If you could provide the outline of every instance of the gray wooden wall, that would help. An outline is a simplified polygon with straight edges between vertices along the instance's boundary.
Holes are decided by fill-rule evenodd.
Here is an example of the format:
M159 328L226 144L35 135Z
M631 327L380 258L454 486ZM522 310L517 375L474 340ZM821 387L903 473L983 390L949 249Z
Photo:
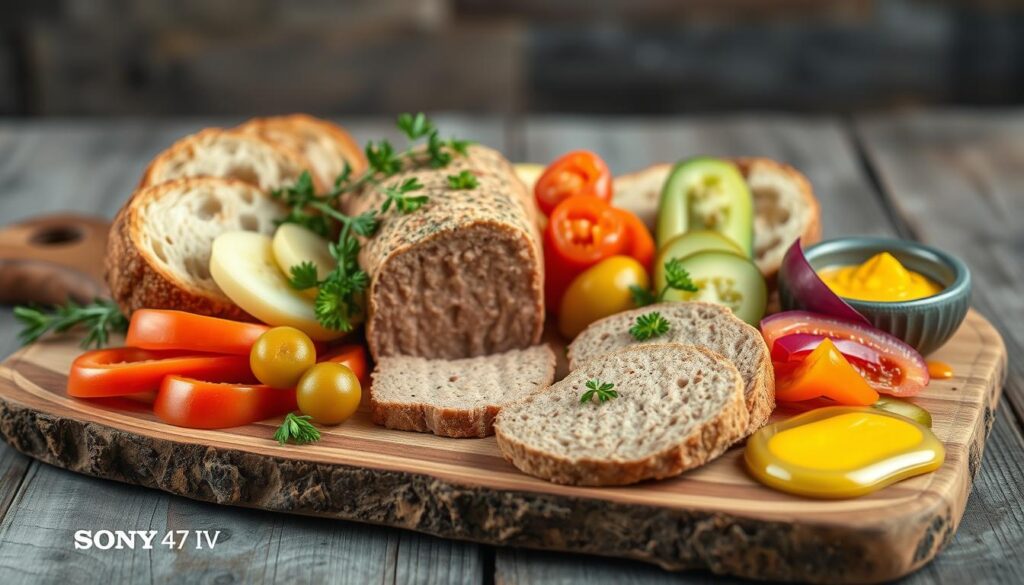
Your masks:
M847 111L916 104L1006 104L1024 102L1024 2L1010 0L928 2L915 0L451 0L5 0L0 3L0 115L92 115L253 114L298 110L320 113L372 114L411 110L490 112L674 113L739 108Z

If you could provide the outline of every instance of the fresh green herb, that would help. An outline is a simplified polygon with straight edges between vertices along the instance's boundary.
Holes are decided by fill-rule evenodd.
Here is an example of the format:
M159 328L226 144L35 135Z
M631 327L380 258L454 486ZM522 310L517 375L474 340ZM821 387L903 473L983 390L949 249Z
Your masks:
M456 139L443 140L432 122L422 113L413 114L405 113L398 117L397 126L409 141L407 149L398 152L388 140L367 143L365 150L369 168L359 176L353 176L352 169L346 164L330 191L324 194L316 194L310 173L304 172L293 186L272 192L274 197L283 201L289 206L289 214L279 223L296 223L326 238L337 232L337 240L331 244L330 250L338 266L321 280L314 265L305 263L289 268L291 286L300 290L317 288L315 311L319 322L326 328L344 331L352 330L352 318L361 311L358 302L369 281L368 275L358 266L359 237L373 237L379 226L380 216L391 211L401 214L413 213L428 203L428 196L416 193L425 187L415 178L409 178L397 185L384 185L385 180L406 168L418 166L445 167L453 158L454 154L466 155L470 142ZM379 208L353 217L338 211L338 201L345 194L359 192L371 188L378 190L385 197Z
M319 441L321 437L319 430L310 422L311 417L304 415L297 415L293 413L288 413L280 426L275 432L273 436L279 444L284 445L290 442L297 444L306 444Z
M614 384L593 379L586 382L585 386L589 389L583 393L579 403L593 402L593 398L596 397L601 404L613 398L617 398L620 394L614 389Z
M658 311L654 311L637 317L635 323L629 330L630 334L638 341L643 341L660 336L668 332L670 328L670 323Z
M672 258L664 263L666 285L656 294L644 288L634 285L630 286L630 291L635 305L639 307L661 302L669 290L678 290L688 292L697 292L698 288L693 282L689 273L682 265L682 261L678 258Z
M449 175L447 178L449 187L453 189L467 190L476 188L479 184L476 176L471 172L467 170L463 170L457 175Z
M23 328L19 335L20 341L24 344L32 343L49 332L61 333L77 326L85 326L88 332L81 345L84 349L91 346L100 347L108 343L110 332L123 332L127 330L128 322L114 301L96 298L92 303L84 305L69 300L65 305L53 307L52 311L47 312L33 307L19 306L15 307L14 312L16 319L22 323Z

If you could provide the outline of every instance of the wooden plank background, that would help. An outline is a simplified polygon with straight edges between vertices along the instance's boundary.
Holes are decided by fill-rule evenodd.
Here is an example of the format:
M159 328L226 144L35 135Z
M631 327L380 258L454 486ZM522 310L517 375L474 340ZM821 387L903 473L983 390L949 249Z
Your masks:
M962 256L976 272L975 306L1001 328L1012 357L1024 349L1024 262L1024 112L948 111L847 120L837 118L749 115L682 119L437 117L444 132L468 137L505 150L512 159L545 162L570 148L589 147L604 155L615 172L629 172L657 160L700 154L771 156L794 165L808 174L824 207L826 237L857 233L896 234L932 242ZM184 583L198 582L475 583L684 583L729 582L704 573L671 574L641 563L581 556L487 547L378 527L226 508L76 475L31 461L0 445L0 584L86 581ZM0 222L7 223L42 213L70 210L111 216L129 192L146 160L178 136L212 123L233 124L237 119L161 121L125 120L106 122L42 121L0 123ZM1020 424L1024 406L1024 373L1021 362L1011 357L1009 378L993 430L962 525L955 539L936 561L907 580L916 583L1024 583L1020 554L1024 551L1024 440ZM75 551L71 540L75 529L221 529L223 538L215 551ZM361 140L394 134L387 120L346 121ZM16 327L8 309L0 310L0 356L14 351Z

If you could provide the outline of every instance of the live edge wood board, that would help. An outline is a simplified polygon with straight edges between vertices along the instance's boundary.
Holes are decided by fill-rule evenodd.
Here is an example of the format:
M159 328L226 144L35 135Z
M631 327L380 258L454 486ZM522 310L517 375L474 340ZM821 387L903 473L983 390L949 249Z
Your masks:
M1006 352L1000 336L984 318L972 311L954 339L930 358L951 363L957 375L951 380L935 380L917 402L932 413L935 433L946 445L946 462L937 472L905 481L865 497L842 501L820 501L788 496L757 485L743 471L740 447L706 466L675 479L621 488L580 488L554 485L522 474L501 458L493 439L445 439L422 434L391 431L372 425L365 407L347 423L327 430L319 444L280 447L270 438L276 425L273 421L220 431L189 430L161 424L142 403L125 400L85 401L66 398L64 390L69 363L80 351L72 338L34 344L13 355L0 366L0 433L18 450L40 460L81 473L159 489L191 498L224 504L396 526L452 538L504 545L571 551L639 559L670 569L705 567L712 571L754 578L822 582L875 582L897 578L927 563L950 541L960 520L993 418L1006 370Z

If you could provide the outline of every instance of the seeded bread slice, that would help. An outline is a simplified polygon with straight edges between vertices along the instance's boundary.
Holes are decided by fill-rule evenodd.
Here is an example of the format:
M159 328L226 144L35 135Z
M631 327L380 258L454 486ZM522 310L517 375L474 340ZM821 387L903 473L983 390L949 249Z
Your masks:
M452 360L433 360L415 357L384 357L377 364L372 375L371 402L373 422L391 429L434 433L441 436L463 438L493 435L493 420L502 407L533 392L547 387L554 381L555 355L546 344L489 356Z
M310 165L310 170L317 185L324 189L332 185L347 161L354 177L364 172L367 167L367 161L360 147L350 134L341 127L326 120L316 118L305 114L288 115L262 118L254 118L237 127L238 131L258 136L267 141L303 155Z
M272 143L256 135L235 130L209 128L179 140L152 160L140 181L139 189L159 184L176 178L193 177L213 177L237 179L254 185L268 191L293 184L302 172L312 166L300 153L278 144ZM322 191L326 186L316 185Z
M106 257L107 280L113 297L127 315L139 308L173 309L238 320L254 320L222 294L210 275L209 265L212 242L219 235L228 231L245 230L271 235L275 227L274 220L283 216L286 211L265 192L250 184L237 180L213 178L183 178L166 182L137 192L118 213L111 228Z
M742 378L733 363L709 350L690 345L664 344L624 348L583 363L560 382L501 410L495 424L497 443L504 457L523 472L557 483L595 486L622 485L674 476L712 461L743 435L748 415L744 406ZM619 396L602 403L596 400L580 402L589 379L613 384Z
M755 261L762 273L769 279L774 279L787 248L799 237L806 246L821 239L820 209L808 179L791 166L765 158L739 158L732 160L746 179L753 196L755 209L754 232ZM614 178L615 205L635 212L653 230L662 188L672 167L670 164L656 164L640 171Z
M744 381L745 401L750 414L747 435L766 424L775 406L774 393L774 373L768 349L759 331L733 315L729 309L720 305L702 302L668 302L624 312L596 321L576 337L568 348L569 369L573 370L595 357L629 346L666 343L688 343L704 347L723 356L735 364ZM666 334L645 342L637 342L629 332L637 317L657 310L671 325Z

